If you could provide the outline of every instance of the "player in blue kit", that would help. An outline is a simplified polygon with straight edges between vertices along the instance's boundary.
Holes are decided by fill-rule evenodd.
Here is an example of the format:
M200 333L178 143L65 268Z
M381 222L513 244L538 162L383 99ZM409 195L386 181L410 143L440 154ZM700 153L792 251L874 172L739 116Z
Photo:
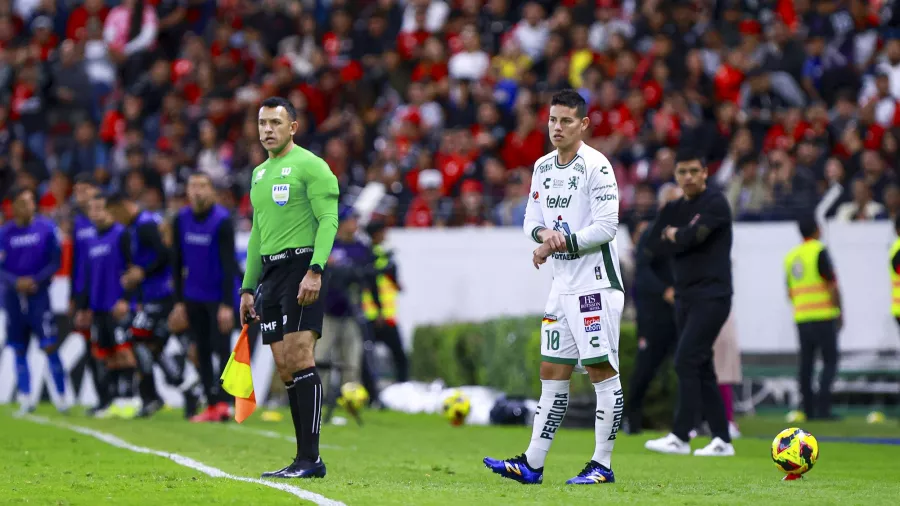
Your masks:
M137 416L141 401L134 394L134 378L136 363L128 333L131 321L129 302L133 296L123 288L122 280L132 262L132 245L130 235L124 226L115 222L106 208L106 197L98 193L88 203L88 214L96 229L96 235L86 242L85 253L81 258L84 267L85 283L77 298L76 327L91 327L92 351L97 358L103 361L108 372L114 399L108 408L96 411L95 416L103 418L113 415L125 418Z
M0 278L3 284L3 302L7 315L7 343L15 352L18 390L20 394L21 412L25 413L33 411L35 407L30 398L31 377L27 359L27 353L31 335L35 335L47 356L56 390L62 400L58 408L62 413L68 409L64 399L65 387L65 374L57 351L58 339L50 304L49 287L53 274L59 269L61 253L55 224L49 219L36 215L35 194L28 188L15 188L11 195L14 219L0 227Z
M83 173L76 176L73 187L74 206L72 252L72 272L70 290L70 316L74 317L78 294L84 291L86 281L84 257L87 253L87 245L89 241L96 237L96 230L88 215L87 211L90 200L100 192L99 187L91 174ZM92 415L97 411L106 408L114 395L103 361L90 352L82 359L91 373L98 399L97 404L88 410L88 414ZM91 342L90 327L74 327L84 337L89 349Z
M183 362L162 353L170 336L167 319L173 307L173 281L169 250L163 243L159 228L161 220L147 210L141 210L136 203L119 194L107 196L106 204L107 210L118 223L126 227L131 241L131 263L121 278L122 288L134 294L131 300L135 315L130 330L130 337L140 373L139 389L142 405L139 416L150 416L163 407L163 403L155 387L154 374L154 364L158 364L162 370L167 383L178 388L183 380Z

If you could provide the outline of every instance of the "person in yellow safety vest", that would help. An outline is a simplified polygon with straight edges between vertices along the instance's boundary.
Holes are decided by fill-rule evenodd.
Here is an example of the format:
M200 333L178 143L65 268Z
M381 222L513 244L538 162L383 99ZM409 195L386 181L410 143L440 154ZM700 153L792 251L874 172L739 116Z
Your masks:
M895 231L898 236L892 245L890 251L890 276L892 289L891 294L891 313L895 318L899 326L900 324L900 215L895 219Z
M393 252L388 250L384 246L387 228L383 222L376 220L367 225L366 230L371 239L372 248L375 258L376 281L378 305L369 291L363 291L361 305L366 318L370 323L370 332L366 333L375 340L363 343L367 350L373 350L376 342L383 342L392 354L395 370L396 382L408 382L408 359L403 347L396 320L396 308L397 296L401 290L397 274L397 266L393 259ZM363 362L363 385L372 392L367 383L375 381L367 362Z
M802 407L808 419L834 419L831 410L831 390L836 374L838 357L837 338L842 324L841 299L833 266L824 244L819 240L820 232L814 216L802 216L797 222L804 241L789 252L784 259L788 290L793 306L800 342L799 382L802 398ZM814 395L812 389L812 376L816 356L820 351L824 365L819 380L819 391Z

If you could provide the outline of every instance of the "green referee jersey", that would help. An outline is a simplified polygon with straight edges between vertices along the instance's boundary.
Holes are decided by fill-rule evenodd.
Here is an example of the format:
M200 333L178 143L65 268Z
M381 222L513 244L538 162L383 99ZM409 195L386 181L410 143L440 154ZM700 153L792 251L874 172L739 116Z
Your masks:
M337 179L324 160L296 144L286 155L266 161L254 169L251 179L250 198L253 209L253 219L247 254L246 271L241 288L252 290L256 288L262 265L261 256L274 254L290 248L313 246L314 250L311 265L325 266L333 245L338 226L338 203L339 189Z

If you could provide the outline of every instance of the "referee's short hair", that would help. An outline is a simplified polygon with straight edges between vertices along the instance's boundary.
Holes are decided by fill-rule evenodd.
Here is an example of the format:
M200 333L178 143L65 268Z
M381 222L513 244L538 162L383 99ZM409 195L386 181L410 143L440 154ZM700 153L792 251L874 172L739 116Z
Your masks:
M296 110L291 102L283 97L273 96L274 97L269 97L262 101L261 107L266 108L273 108L282 107L286 110L291 121L297 121L297 114Z
M818 230L818 226L815 217L812 213L806 212L799 215L797 219L797 224L800 232L803 238L806 239L812 238Z

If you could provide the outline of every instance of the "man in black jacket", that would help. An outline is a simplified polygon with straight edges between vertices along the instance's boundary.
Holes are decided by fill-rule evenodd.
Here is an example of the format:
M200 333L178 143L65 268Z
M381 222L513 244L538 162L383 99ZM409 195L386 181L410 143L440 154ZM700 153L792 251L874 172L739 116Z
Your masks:
M731 310L732 286L731 264L732 222L730 207L724 195L706 186L708 171L699 156L681 152L676 160L675 178L685 196L666 205L651 230L648 245L651 250L672 255L674 276L676 323L679 335L675 358L675 367L679 380L679 395L672 432L663 438L649 441L644 445L647 449L663 453L690 454L689 433L701 415L708 421L713 437L709 445L694 452L695 456L733 456L735 451L730 441L727 420L714 369L712 347Z
M643 425L642 412L643 400L662 363L674 349L678 335L675 321L673 276L670 256L657 253L647 247L653 223L648 219L639 223L635 252L636 267L634 296L637 313L638 347L635 363L628 390L628 399L625 404L626 408L626 429L629 434L640 433ZM660 190L660 208L672 200L680 198L682 194L680 189L671 183L666 183Z

